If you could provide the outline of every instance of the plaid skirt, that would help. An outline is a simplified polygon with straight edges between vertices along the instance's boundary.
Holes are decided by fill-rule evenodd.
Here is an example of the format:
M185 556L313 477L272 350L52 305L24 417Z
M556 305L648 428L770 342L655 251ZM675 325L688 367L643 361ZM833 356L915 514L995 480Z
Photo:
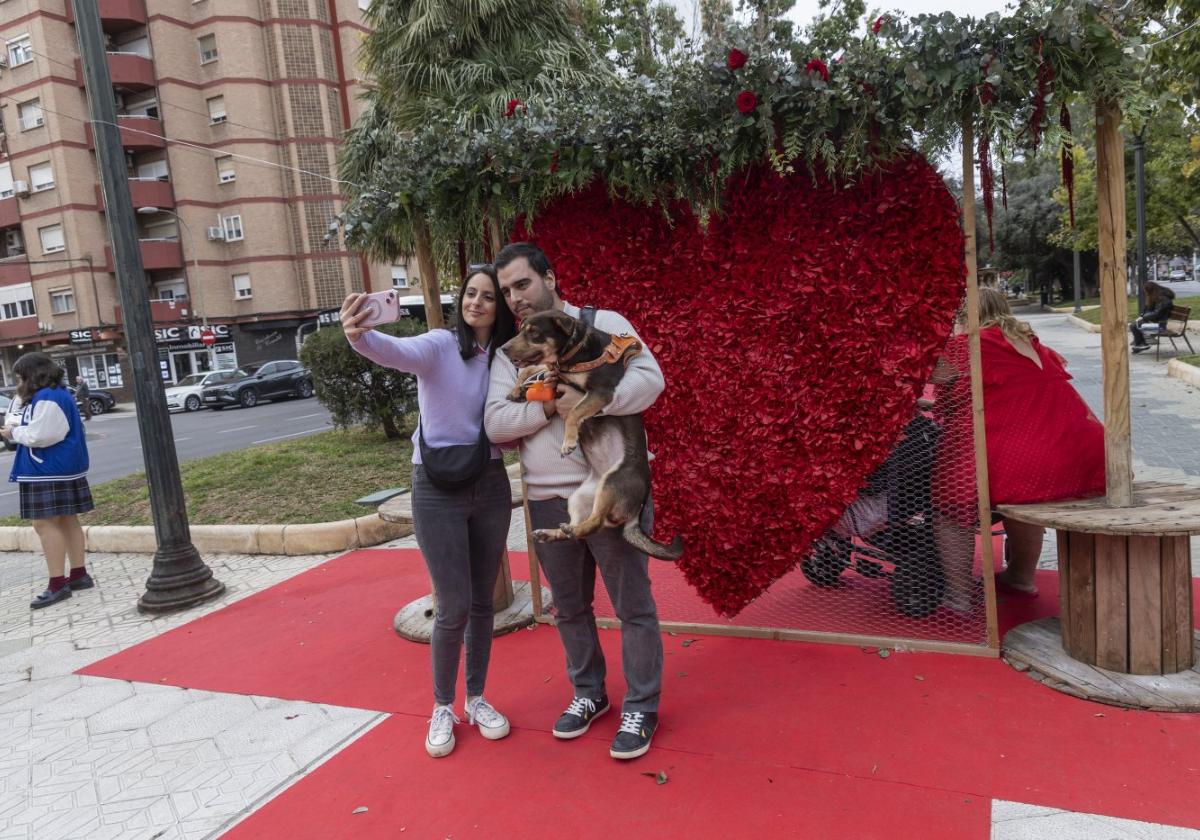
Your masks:
M75 479L39 482L23 482L19 483L20 501L20 516L25 519L34 519L85 513L94 509L94 504L86 476Z

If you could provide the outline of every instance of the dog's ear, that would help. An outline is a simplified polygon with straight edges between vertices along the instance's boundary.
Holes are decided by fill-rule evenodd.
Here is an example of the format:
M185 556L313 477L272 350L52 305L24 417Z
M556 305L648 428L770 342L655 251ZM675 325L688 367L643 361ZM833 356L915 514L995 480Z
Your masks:
M574 318L562 311L555 310L552 314L551 319L554 326L562 332L566 336L572 336L576 327L577 322Z

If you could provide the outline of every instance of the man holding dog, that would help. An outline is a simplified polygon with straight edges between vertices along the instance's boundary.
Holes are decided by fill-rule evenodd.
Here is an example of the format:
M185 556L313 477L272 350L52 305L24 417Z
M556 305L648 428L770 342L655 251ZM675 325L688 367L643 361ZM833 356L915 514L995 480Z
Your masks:
M621 722L609 752L616 759L633 759L647 752L657 726L663 662L663 652L656 607L651 591L647 556L624 541L618 528L605 528L583 539L537 544L537 556L554 597L559 635L566 654L567 671L575 696L553 727L554 737L571 740L585 734L594 720L610 709L605 686L606 666L592 608L597 566L621 624L622 661L627 687ZM519 441L532 528L553 529L570 519L566 500L588 475L588 466L579 449L564 457L560 453L564 435L564 420L557 412L555 402L511 402L506 397L516 384L517 370L508 358L499 353L492 367L485 413L486 433L495 444ZM556 278L546 255L532 243L511 243L498 253L495 264L504 298L518 321L540 311L556 309L578 318L581 310L564 302L558 294ZM651 406L665 387L662 372L647 348L634 357L604 412L610 415L640 414ZM595 313L595 327L611 334L635 334L629 322L615 312L600 310ZM648 500L645 519L653 514Z

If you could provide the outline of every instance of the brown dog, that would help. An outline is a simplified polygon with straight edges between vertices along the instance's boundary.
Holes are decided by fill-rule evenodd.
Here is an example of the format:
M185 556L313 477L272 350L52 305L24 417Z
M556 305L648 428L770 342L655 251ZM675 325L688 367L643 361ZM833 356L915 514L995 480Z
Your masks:
M629 362L642 350L635 338L607 334L561 311L548 310L525 319L518 334L501 348L520 369L510 400L525 401L525 385L536 373L551 372L566 389L558 395L558 407L566 422L562 452L565 457L579 446L591 470L588 477L567 501L571 521L553 530L537 529L533 535L539 542L585 537L604 527L622 527L622 538L641 551L663 560L677 560L683 552L683 540L677 535L669 546L651 539L640 527L641 512L650 492L650 474L645 431L641 415L596 415L610 402Z

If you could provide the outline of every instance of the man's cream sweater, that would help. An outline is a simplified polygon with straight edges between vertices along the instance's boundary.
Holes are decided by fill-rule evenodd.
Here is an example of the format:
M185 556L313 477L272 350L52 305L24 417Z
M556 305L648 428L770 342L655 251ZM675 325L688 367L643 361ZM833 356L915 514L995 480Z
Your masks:
M515 384L517 370L504 353L498 352L491 366L489 389L484 417L486 431L492 443L501 444L519 441L521 462L530 500L545 500L557 497L566 498L581 484L588 473L588 467L579 449L564 458L559 452L564 438L564 420L558 413L547 419L541 402L513 402L506 399ZM603 413L613 415L639 414L649 408L664 389L663 375L649 348L644 346L642 351L632 361L614 394L613 400L604 408ZM594 327L607 333L637 335L628 321L616 312L597 310ZM575 317L579 316L579 308L564 303L564 312Z

